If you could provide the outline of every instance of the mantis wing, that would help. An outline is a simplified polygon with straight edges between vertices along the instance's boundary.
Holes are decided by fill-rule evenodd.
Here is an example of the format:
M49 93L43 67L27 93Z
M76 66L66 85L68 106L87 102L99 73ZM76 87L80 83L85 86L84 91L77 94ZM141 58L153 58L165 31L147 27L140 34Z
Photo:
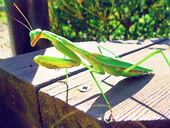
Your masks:
M97 61L104 64L114 66L125 68L128 68L133 65L133 64L123 60L123 62L121 59L113 58L99 54L95 53L93 53L93 58ZM137 66L133 69L144 71L154 71L152 69L144 68L146 67Z

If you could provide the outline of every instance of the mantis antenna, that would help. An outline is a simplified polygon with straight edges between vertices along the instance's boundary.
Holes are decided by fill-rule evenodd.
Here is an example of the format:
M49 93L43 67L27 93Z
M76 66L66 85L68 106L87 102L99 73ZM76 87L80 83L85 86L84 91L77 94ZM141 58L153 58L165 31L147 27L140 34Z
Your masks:
M28 23L29 27L27 26L25 24L18 20L13 17L12 16L8 15L10 17L12 18L27 28L29 31L32 31L33 29L31 25L29 22L22 12L15 3L13 3L14 5L20 13L24 18L26 21ZM29 28L29 27L31 27Z
M18 22L24 26L30 31L31 31L31 29L23 23L15 18L7 14L7 15Z

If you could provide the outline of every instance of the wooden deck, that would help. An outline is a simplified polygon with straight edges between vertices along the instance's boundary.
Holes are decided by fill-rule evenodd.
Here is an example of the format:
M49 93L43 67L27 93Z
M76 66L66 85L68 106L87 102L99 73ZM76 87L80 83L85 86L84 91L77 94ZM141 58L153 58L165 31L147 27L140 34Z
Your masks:
M168 66L161 53L159 53L149 59L140 65L149 68L154 69L153 74L136 77L133 78L119 77L112 76L108 74L102 75L94 74L111 105L113 112L114 117L117 121L138 120L149 120L170 119L170 69ZM6 71L34 85L37 90L38 88L40 92L44 92L50 95L60 99L63 101L67 101L68 99L68 104L77 108L88 114L93 117L99 120L106 120L110 117L110 112L106 103L90 74L81 64L81 66L68 69L70 76L67 83L68 85L68 91L66 84L57 82L60 79L64 80L65 73L65 69L57 70L48 69L40 67L33 62L33 57L37 55L46 55L59 57L63 57L63 55L57 51L54 47L42 50L26 54L3 60L0 60L0 67ZM124 41L102 42L98 43L96 42L92 42L76 43L76 45L82 48L91 52L95 52L99 53L96 45L100 45L108 49L118 55L123 56L122 59L133 63L137 62L149 54L158 49L162 49L169 61L170 61L170 40L165 40L159 44L155 44L151 46L135 52L128 55L122 55L136 49L147 46L156 42L161 39L148 39L142 41L136 40ZM80 92L79 87L83 85L87 85L92 87L91 91L85 92ZM104 55L112 56L109 52L103 51ZM82 58L85 63L87 61Z

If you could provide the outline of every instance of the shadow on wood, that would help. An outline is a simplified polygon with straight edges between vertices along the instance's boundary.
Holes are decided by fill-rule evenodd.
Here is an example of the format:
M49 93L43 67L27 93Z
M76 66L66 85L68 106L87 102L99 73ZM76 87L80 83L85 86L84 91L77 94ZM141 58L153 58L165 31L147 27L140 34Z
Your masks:
M139 91L152 79L154 75L145 75L138 77L133 77L133 79L129 78L126 78L122 80L115 85L113 85L108 82L107 83L107 79L111 77L111 75L107 76L109 77L104 78L100 84L104 83L105 84L112 87L112 88L105 93L105 95L110 103L111 107L113 107L124 101L129 98L130 98ZM91 107L92 108L88 109L87 113L91 113L95 111L96 111L96 114L94 118L101 118L99 119L104 120L104 118L105 112L109 110L109 109L101 93L97 94L99 95L94 95L83 101L79 103L74 105L74 106L78 106L78 105L83 103L84 102L88 101L98 96L99 96L95 101ZM100 111L100 115L97 115L97 111ZM114 76L112 76L113 80L114 82Z

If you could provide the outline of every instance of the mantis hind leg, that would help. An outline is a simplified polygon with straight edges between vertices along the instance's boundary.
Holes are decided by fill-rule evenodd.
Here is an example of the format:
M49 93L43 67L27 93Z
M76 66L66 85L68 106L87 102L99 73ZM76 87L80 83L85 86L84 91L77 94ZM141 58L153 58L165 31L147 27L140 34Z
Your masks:
M107 49L101 46L98 46L98 48L101 54L102 54L101 48L108 52L112 54L117 58L122 59L114 53Z
M125 74L131 70L133 69L140 64L154 55L158 53L162 53L162 54L168 65L170 68L170 64L167 58L163 52L162 50L157 50L155 51L144 58L135 64L134 64L130 67L123 71L123 74Z

